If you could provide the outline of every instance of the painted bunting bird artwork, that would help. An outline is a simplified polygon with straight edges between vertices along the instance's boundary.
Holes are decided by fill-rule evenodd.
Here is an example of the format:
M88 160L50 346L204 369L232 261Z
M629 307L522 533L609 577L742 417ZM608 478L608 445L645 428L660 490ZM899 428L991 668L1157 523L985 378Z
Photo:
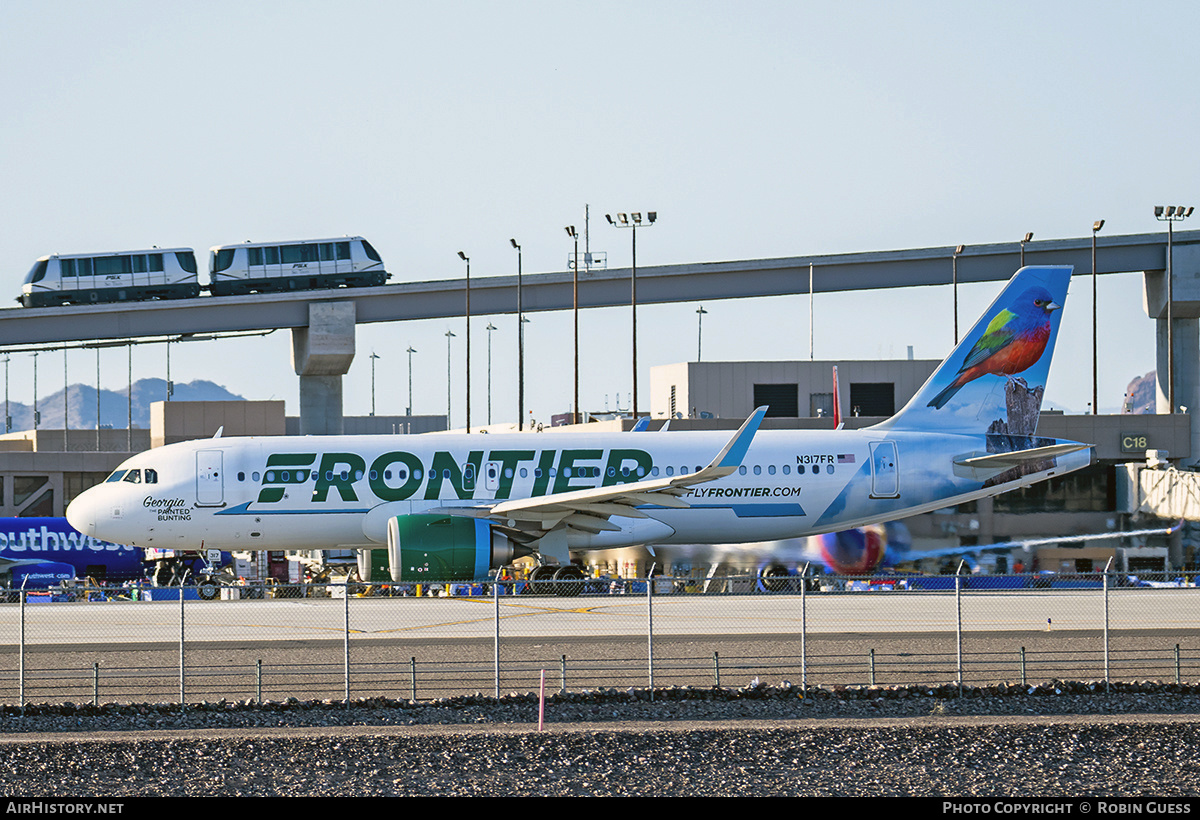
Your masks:
M1034 286L1025 290L993 318L983 335L969 351L953 381L936 395L927 405L939 410L965 385L985 375L1012 376L1028 369L1041 358L1051 334L1051 314L1060 307L1044 287Z

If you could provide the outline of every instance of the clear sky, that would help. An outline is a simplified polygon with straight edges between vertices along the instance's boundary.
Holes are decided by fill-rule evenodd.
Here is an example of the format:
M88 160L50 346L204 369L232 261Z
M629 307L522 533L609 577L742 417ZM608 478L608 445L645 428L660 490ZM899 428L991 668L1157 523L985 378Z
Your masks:
M1094 219L1106 218L1105 234L1155 232L1154 204L1197 204L1195 42L1200 6L1189 3L1060 2L1056 3L548 2L88 2L5 3L0 41L4 117L0 122L0 270L11 298L36 257L49 253L192 246L203 260L213 244L361 234L377 247L397 281L461 277L465 250L475 277L516 273L512 236L523 245L525 272L564 271L571 246L562 226L583 226L585 203L591 206L591 248L607 251L610 266L628 266L630 236L605 224L604 212L657 210L659 223L639 236L639 264L648 265L946 245L1086 236ZM841 359L945 356L953 342L950 287L817 297L815 357ZM402 413L407 402L407 346L414 346L415 413L446 412L447 329L453 329L453 424L463 424L463 320L360 326L356 361L345 381L345 413L370 412L370 351L377 352L377 413ZM705 303L704 359L808 358L808 296ZM298 381L290 365L290 333L260 339L176 345L171 357L174 380L211 379L251 399L283 398L298 413ZM1141 276L1101 278L1101 408L1117 408L1127 381L1154 368L1153 326L1141 310ZM628 402L629 310L616 308L583 313L583 409ZM571 407L570 314L534 314L527 328L527 405L539 421ZM1074 281L1047 393L1050 403L1082 411L1091 398L1090 281ZM641 404L649 407L649 366L695 359L697 304L685 303L639 310ZM516 413L516 319L500 315L493 338L493 420L513 420ZM472 324L473 421L485 421L488 316ZM962 288L962 321L980 312L1000 288L998 283ZM135 350L135 377L165 375L162 347ZM18 355L11 364L13 398L29 399L32 357ZM124 388L125 353L104 356L105 387ZM94 379L94 354L70 354L71 382ZM38 379L42 396L61 389L61 353Z

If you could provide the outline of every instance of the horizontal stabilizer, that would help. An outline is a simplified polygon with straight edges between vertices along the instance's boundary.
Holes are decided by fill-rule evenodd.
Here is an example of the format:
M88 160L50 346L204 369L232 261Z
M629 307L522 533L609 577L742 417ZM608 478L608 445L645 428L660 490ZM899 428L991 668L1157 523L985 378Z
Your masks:
M1046 460L1082 450L1088 449L1090 445L1074 442L1067 442L1057 444L1009 452L968 455L954 459L954 463L958 466L981 470L1006 470L1026 463Z

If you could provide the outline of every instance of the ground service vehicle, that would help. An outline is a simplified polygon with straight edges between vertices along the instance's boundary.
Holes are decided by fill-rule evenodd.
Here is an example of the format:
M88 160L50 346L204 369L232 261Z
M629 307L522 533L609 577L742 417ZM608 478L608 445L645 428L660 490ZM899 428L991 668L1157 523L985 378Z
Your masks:
M108 302L197 297L200 292L195 255L192 248L154 249L96 254L49 255L39 258L24 281L19 302L26 307L37 307Z
M339 239L266 243L248 243L212 247L210 254L210 292L215 296L266 292L383 285L389 276L377 251L363 237L344 237Z

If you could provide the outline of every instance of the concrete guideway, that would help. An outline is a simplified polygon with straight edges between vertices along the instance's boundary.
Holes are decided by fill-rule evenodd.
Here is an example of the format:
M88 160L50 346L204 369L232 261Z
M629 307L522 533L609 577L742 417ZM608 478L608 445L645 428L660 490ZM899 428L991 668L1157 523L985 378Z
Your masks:
M0 348L106 340L282 329L293 330L293 364L300 381L302 434L342 434L342 378L353 362L356 324L465 316L466 280L455 279L356 288L32 309L0 309ZM1019 265L1020 242L967 246L955 261L955 248L949 247L638 267L638 304L649 304L809 293L826 292L949 284L956 269L958 283L1008 280ZM1172 323L1176 362L1176 404L1200 408L1200 230L1174 234L1176 298ZM1100 273L1145 271L1148 312L1157 322L1159 373L1166 374L1167 344L1165 300L1166 233L1097 237L1097 268ZM569 271L522 276L522 310L529 313L571 309L573 275ZM585 308L629 305L631 269L616 268L579 273L579 305ZM1071 264L1077 275L1091 274L1091 236L1026 243L1025 264ZM477 317L517 312L517 276L476 277L470 283ZM1200 429L1193 429L1193 452L1200 452ZM1160 381L1160 407L1166 391Z

